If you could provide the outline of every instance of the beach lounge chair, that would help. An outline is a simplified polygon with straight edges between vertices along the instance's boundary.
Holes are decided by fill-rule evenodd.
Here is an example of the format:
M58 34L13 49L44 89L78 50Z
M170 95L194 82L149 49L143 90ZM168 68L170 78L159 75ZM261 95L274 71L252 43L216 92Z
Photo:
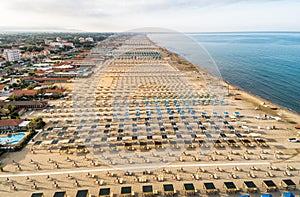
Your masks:
M282 195L282 197L295 197L295 195L291 192L283 192Z
M268 193L264 194L261 194L261 197L273 197L273 195Z

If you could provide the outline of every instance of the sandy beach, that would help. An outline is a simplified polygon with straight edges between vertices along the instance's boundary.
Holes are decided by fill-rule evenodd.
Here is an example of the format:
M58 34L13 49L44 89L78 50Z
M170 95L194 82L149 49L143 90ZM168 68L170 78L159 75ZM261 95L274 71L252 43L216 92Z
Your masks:
M0 173L0 196L29 196L33 193L42 192L46 197L51 196L57 191L66 191L67 196L76 196L77 190L88 189L91 196L99 196L99 188L109 188L115 196L120 196L121 187L131 186L135 196L143 196L142 186L152 185L158 196L165 196L163 184L173 184L177 196L186 196L183 184L193 182L198 196L238 196L248 193L243 181L254 181L259 193L252 193L251 196L259 196L267 190L261 183L265 180L271 180L278 186L278 191L269 191L275 196L279 196L285 190L281 184L283 179L291 179L299 188L300 152L299 143L292 143L287 140L298 135L295 126L300 124L300 115L290 111L244 91L210 75L205 71L178 57L179 56L155 45L143 36L120 39L121 46L114 51L116 59L97 65L92 76L88 78L76 79L71 84L61 84L72 96L67 100L49 101L50 108L33 113L32 116L41 116L48 124L22 151L6 153L0 157L5 171ZM229 95L223 97L213 96L207 85L220 80L220 88L229 89ZM217 189L217 194L208 195L202 185L212 181ZM227 194L223 182L233 182L236 186L237 193ZM300 195L299 190L293 190L293 194Z

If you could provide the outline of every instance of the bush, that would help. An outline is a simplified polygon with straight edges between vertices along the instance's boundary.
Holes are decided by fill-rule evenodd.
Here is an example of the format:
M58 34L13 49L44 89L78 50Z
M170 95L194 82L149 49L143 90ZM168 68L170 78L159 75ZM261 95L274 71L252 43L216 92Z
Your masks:
M29 126L35 129L42 129L46 124L41 117L37 117L35 118L30 122Z

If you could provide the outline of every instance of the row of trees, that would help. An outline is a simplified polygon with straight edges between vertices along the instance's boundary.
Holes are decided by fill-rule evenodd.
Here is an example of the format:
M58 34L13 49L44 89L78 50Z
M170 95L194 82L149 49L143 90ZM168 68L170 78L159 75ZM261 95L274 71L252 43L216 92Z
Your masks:
M0 116L3 117L4 117L12 119L18 119L19 117L19 115L17 111L17 107L13 105L9 104L7 104L3 106L0 110Z

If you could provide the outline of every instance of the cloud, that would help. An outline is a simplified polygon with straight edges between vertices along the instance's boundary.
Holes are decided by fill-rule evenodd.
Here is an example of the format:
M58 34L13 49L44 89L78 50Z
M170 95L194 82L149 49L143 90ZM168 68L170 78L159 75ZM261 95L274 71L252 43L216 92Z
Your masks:
M246 0L180 0L150 0L152 1L144 0L32 0L28 1L20 0L10 0L8 4L8 9L13 10L24 13L49 14L56 14L64 16L70 16L75 17L88 16L95 17L116 16L130 14L138 12L139 13L144 13L168 10L195 9L199 9L209 7L213 8L237 3L250 2ZM256 2L266 2L281 1L283 0L253 0Z
M111 31L120 30L124 30L137 27L154 26L172 28L191 31L204 30L210 31L214 29L222 28L224 31L240 27L245 29L245 24L252 24L255 29L255 22L260 23L265 19L266 27L271 24L281 26L294 22L290 26L299 27L293 20L300 17L296 12L297 5L299 9L299 2L295 0L196 0L99 0L32 0L28 1L24 0L10 0L1 2L0 13L0 17L6 19L1 22L3 26L11 26L20 27L27 26L67 28L89 30L106 30ZM278 12L283 16L279 19ZM272 21L268 16L272 15ZM277 24L279 20L283 24ZM261 15L261 20L257 20Z

